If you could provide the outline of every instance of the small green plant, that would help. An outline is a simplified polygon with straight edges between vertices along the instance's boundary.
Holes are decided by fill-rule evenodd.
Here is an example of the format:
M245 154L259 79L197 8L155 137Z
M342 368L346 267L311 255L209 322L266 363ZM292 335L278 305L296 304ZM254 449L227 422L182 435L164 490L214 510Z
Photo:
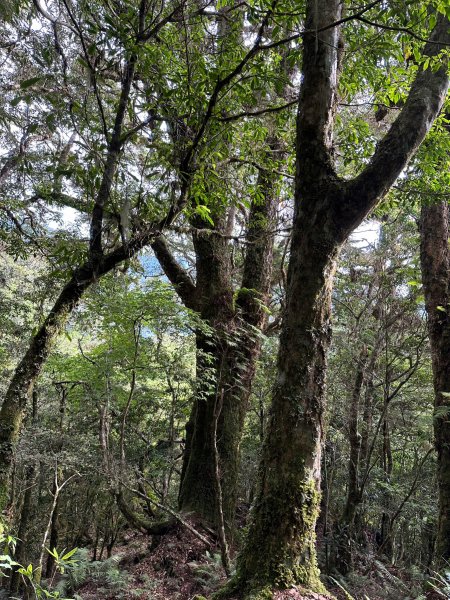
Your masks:
M123 593L129 592L130 576L125 572L119 569L118 563L120 562L121 556L117 555L102 561L92 561L88 549L83 548L78 550L76 557L76 564L67 571L57 584L56 589L62 594L73 594L88 581L95 582L98 591L102 590L110 594L113 593L115 598L120 599Z
M68 598L63 598L58 590L52 590L40 584L40 569L34 567L31 563L25 566L15 561L13 557L17 542L15 537L6 532L4 524L0 523L0 542L3 552L0 556L0 577L9 577L14 570L21 575L24 585L36 600L46 599L73 600ZM47 550L55 559L56 568L56 572L63 573L76 564L76 560L71 557L77 552L76 548L68 552L64 550L59 554L55 547L53 551ZM48 587L51 588L53 581L53 577ZM10 600L15 600L14 597Z
M69 570L74 568L78 564L78 560L72 557L78 552L78 547L66 552L66 549L62 550L59 554L56 548L53 548L53 550L47 549L47 551L54 559L56 568L52 577L50 581L50 587L52 586L54 579L56 573L65 574Z

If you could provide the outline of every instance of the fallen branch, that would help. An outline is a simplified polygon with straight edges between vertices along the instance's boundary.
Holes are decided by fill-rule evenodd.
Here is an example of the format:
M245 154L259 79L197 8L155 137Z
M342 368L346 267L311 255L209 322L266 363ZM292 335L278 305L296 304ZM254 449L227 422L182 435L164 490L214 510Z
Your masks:
M124 484L124 487L139 497L153 504L158 508L166 512L170 515L175 519L201 541L210 548L212 545L211 541L209 540L200 533L191 525L178 513L169 507L162 504L138 490L129 487Z

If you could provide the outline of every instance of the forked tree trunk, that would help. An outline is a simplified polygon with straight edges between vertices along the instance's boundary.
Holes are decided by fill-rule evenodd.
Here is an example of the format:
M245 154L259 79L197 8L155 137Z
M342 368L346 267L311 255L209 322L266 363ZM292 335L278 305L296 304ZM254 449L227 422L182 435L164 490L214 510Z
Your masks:
M210 335L197 334L197 393L189 425L193 431L188 438L179 497L180 511L192 512L215 526L217 517L217 509L214 491L215 470L212 460L214 444L213 430L215 406L219 393L222 399L222 407L217 425L217 448L219 456L225 522L230 531L233 527L237 496L237 486L240 455L240 442L257 360L260 351L261 339L258 334L265 321L265 307L270 284L272 256L274 213L276 204L273 195L273 185L266 186L265 205L252 207L248 235L249 242L241 289L233 293L231 267L223 265L221 285L213 290L206 284L205 279L213 280L214 273L210 273L211 265L230 260L228 245L219 244L212 253L196 240L198 294L204 293L199 300L202 307L201 316L212 328ZM207 240L209 249L212 241Z
M450 303L449 205L445 202L422 207L421 217L421 260L422 276L428 321L428 326L431 349L435 397L435 411L434 428L437 457L437 477L439 493L439 508L438 529L436 543L436 559L439 567L446 564L450 558Z
M216 399L221 390L222 377L219 375L227 370L224 358L234 329L234 315L230 249L225 234L225 218L218 218L216 227L209 235L202 232L194 234L194 246L196 257L196 270L197 276L195 289L196 307L208 330L198 330L196 336L196 349L197 363L195 399L187 429L187 442L183 463L179 494L179 507L181 512L192 513L212 526L216 524L217 510L215 494L214 443L213 428ZM204 223L195 223L200 228ZM219 455L222 461L221 453L218 447Z
M217 445L223 502L222 508L228 532L232 531L236 506L241 437L261 342L260 332L266 320L266 305L270 288L273 243L277 204L275 179L271 171L262 169L259 175L258 186L262 193L263 201L253 203L250 210L247 238L247 248L240 290L234 291L230 242L226 235L227 227L224 217L217 216L215 228L206 236L204 232L194 233L194 247L196 255L196 284L190 281L170 253L163 240L158 240L152 246L166 274L172 281L186 306L196 309L210 330L197 332L197 388L192 411L186 430L186 444L179 493L179 508L181 512L192 514L216 527L218 513L214 461L214 417L217 398L221 398L222 406L217 425ZM271 153L279 149L278 140L271 139L268 158L273 160ZM205 223L195 223L204 230Z
M315 544L315 526L320 503L320 474L325 398L326 355L330 340L330 299L336 259L341 245L390 187L421 142L442 106L448 89L446 65L435 71L419 71L404 108L386 136L378 145L372 160L358 177L347 183L338 179L333 168L331 147L338 72L339 31L333 24L342 17L340 0L308 0L303 44L302 79L297 126L296 210L289 268L286 310L281 333L277 378L259 472L259 486L246 543L238 560L236 576L216 597L242 596L254 600L271 598L275 589L301 584L317 592L323 590L317 566ZM436 41L450 42L449 21L440 15L425 52L436 55L440 48Z

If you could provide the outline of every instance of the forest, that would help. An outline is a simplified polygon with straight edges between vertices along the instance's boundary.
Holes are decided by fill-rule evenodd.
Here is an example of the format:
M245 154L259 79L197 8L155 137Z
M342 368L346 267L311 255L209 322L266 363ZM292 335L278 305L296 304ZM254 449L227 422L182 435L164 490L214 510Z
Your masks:
M435 600L450 599L450 127L450 0L0 0L0 598L82 600Z

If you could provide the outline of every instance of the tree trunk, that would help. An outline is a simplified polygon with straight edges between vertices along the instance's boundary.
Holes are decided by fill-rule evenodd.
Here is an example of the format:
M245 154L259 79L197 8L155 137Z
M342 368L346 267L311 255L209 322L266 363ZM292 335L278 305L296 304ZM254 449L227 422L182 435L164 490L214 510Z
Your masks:
M87 287L93 282L92 275L85 269L76 272L64 288L42 326L32 340L28 350L16 369L13 377L5 396L0 413L0 508L5 509L8 503L11 465L16 444L21 431L25 408L32 392L34 384L50 352L52 345Z
M449 239L449 205L445 202L422 207L421 219L421 260L422 276L428 320L428 326L431 349L436 411L434 422L435 443L437 454L437 477L439 493L439 513L436 546L436 559L440 567L450 559L450 379L450 262Z
M216 475L212 458L214 454L214 410L219 394L222 399L222 407L217 425L217 445L223 502L222 510L228 531L232 531L236 507L241 438L253 379L261 345L261 331L266 319L266 305L269 293L272 267L273 231L276 215L276 182L270 170L260 169L258 184L264 199L251 205L247 235L247 249L242 278L241 288L234 292L230 244L226 234L230 228L223 215L217 216L215 228L208 234L200 232L194 234L197 278L195 287L188 279L160 240L152 246L166 274L175 285L180 296L187 306L195 307L210 330L197 332L197 389L193 407L186 429L186 443L179 494L179 507L181 512L190 512L213 526L217 525L218 508L214 490ZM276 160L280 160L279 141L273 137L269 141L268 158L273 160L272 154L277 151ZM199 228L205 229L204 222L195 222Z
M56 503L54 511L52 516L50 532L48 548L53 551L53 550L58 548L59 534L59 497ZM53 576L56 567L55 558L52 554L48 554L46 564L45 574L45 578L49 579Z
M314 203L316 207L315 227L310 226L303 211L296 218L288 278L288 301L282 329L278 362L278 374L261 462L259 491L255 502L250 535L240 558L237 576L251 582L251 587L277 586L285 589L296 583L301 583L317 591L321 590L315 550L315 526L320 503L320 470L323 429L324 396L326 357L331 335L330 320L331 292L338 247L327 236L327 223L320 218L323 198L318 193Z
M391 517L392 503L392 494L389 487L391 485L393 468L393 461L391 445L388 406L389 401L385 398L384 409L384 416L382 428L383 434L382 457L382 463L384 474L385 482L387 486L384 493L384 503L380 529L381 531L381 544L379 551L391 562L393 558L393 550L392 527ZM389 385L389 380L386 384Z
M181 512L194 514L211 525L217 525L217 510L215 494L214 443L214 412L217 396L221 391L227 367L224 358L227 353L230 339L233 335L234 323L233 291L231 285L231 257L228 241L223 235L224 219L219 219L216 228L209 234L199 232L194 234L197 277L196 288L197 306L207 329L197 331L196 337L197 355L196 390L192 412L189 422L190 428L187 432L186 450L183 463L179 494L179 508ZM221 425L218 424L218 450L222 469L223 468L221 446L222 434ZM222 425L223 410L220 419ZM225 520L230 518L227 512ZM195 223L200 226L205 223Z
M33 465L29 465L26 470L24 497L20 516L20 520L17 535L17 544L14 556L14 560L23 566L29 558L27 554L27 548L30 525L32 522L34 507L33 505L36 498L36 467ZM15 569L11 576L9 591L14 595L18 594L21 580L20 574Z
M360 476L361 438L359 431L359 421L361 394L363 388L368 355L365 346L359 356L351 401L349 407L349 413L348 436L350 448L350 453L348 467L348 486L347 497L343 513L336 532L337 543L336 548L335 566L342 574L346 574L351 570L355 532L354 527L357 511L362 499L363 488Z

